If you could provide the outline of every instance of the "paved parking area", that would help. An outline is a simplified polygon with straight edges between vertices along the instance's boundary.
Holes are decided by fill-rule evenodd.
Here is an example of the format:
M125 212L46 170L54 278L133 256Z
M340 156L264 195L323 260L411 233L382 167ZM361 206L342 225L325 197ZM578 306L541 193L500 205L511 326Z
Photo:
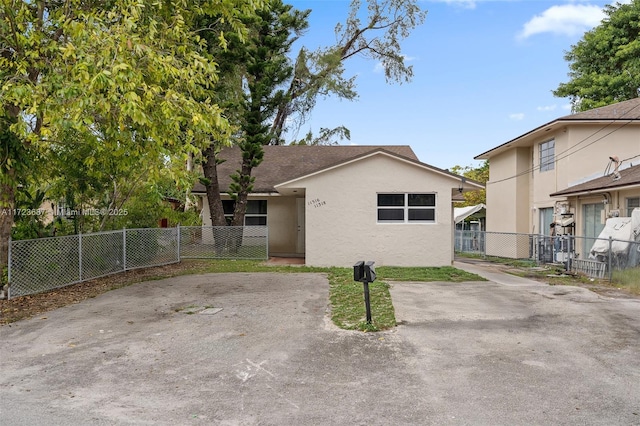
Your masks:
M383 334L338 331L327 319L328 285L322 274L269 274L265 273L186 276L138 284L26 321L0 327L0 423L10 425L123 425L128 424L195 425L421 425L640 424L640 305L637 300L609 300L577 287L552 287L524 281L514 286L499 282L457 283L393 283L392 294L400 326Z

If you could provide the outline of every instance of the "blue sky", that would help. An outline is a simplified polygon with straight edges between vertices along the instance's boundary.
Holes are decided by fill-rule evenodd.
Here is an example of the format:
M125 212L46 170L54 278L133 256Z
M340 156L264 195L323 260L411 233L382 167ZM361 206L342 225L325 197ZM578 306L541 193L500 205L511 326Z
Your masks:
M415 71L412 83L388 84L374 62L359 59L346 62L346 76L357 75L358 99L350 102L330 98L319 101L311 117L297 135L301 138L309 129L316 133L320 127L332 128L343 125L351 130L351 139L340 144L377 145L410 145L421 161L445 169L455 166L478 166L475 156L556 118L570 114L569 99L555 98L551 92L562 82L568 81L568 64L564 59L565 52L604 17L602 10L607 1L522 0L423 0L418 4L428 11L426 20L403 44L403 52ZM310 28L300 42L311 49L335 43L334 26L346 18L350 2L346 0L284 0L298 9L311 9Z

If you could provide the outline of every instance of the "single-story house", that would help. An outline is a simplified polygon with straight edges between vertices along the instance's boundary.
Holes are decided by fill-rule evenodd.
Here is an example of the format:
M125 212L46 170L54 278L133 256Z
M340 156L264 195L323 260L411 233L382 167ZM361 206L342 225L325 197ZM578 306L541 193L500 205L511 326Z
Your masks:
M421 162L409 146L264 146L264 161L254 171L255 182L248 204L245 225L266 225L268 229L270 256L304 256L306 265L351 267L358 260L375 261L378 266L443 266L452 264L454 228L452 198L464 191L483 189L482 184ZM236 147L223 149L218 156L226 160L217 167L226 212L232 214L232 202L226 193L232 180L228 177L241 165L240 149ZM211 226L208 202L203 200L203 226ZM205 187L198 183L192 192L206 198Z

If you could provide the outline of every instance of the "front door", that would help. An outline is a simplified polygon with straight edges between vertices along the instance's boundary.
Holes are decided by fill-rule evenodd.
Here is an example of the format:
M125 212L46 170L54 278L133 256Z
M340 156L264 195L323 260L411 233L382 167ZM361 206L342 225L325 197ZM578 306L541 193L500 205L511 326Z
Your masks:
M297 235L296 254L305 254L305 210L306 204L304 198L296 198L297 214Z

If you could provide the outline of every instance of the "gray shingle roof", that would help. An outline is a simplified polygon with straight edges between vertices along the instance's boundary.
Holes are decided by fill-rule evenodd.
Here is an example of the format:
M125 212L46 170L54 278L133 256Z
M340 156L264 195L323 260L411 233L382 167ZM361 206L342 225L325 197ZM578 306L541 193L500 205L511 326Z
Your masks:
M633 99L601 107L578 113L572 114L560 118L557 120L568 120L572 121L579 120L619 120L623 119L630 120L640 119L640 98L635 98Z
M420 162L410 146L404 145L364 146L341 146L337 145L323 146L270 146L264 146L264 161L251 173L255 178L253 192L260 193L276 192L274 186L281 183L310 174L378 150L383 150L413 161ZM240 149L236 147L222 149L218 157L227 160L218 166L218 175L222 193L227 191L231 182L230 175L241 167L241 160ZM192 190L196 193L205 193L205 187L198 182Z
M640 164L620 171L620 179L614 180L613 175L604 176L585 182L551 194L551 196L567 196L592 192L599 192L624 187L640 185Z
M533 144L540 133L548 130L555 125L562 125L568 122L613 122L622 121L622 123L635 122L640 121L640 98L633 99L578 113L563 116L546 123L502 144L488 150L474 157L476 159L488 159L493 155L511 147L515 144L525 145L528 138L528 144Z

